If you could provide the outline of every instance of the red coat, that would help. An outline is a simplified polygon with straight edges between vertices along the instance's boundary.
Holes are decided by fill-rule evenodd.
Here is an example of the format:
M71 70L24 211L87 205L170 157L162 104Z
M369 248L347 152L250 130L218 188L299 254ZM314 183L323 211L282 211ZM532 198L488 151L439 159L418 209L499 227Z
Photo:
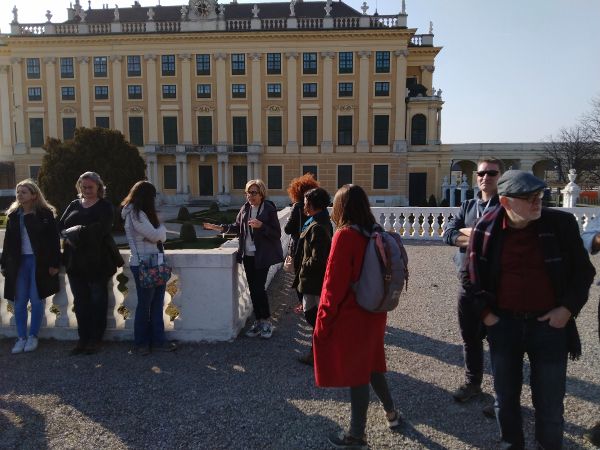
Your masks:
M351 228L344 228L334 234L321 295L313 341L316 385L322 387L334 387L355 386L369 384L371 372L386 372L384 347L384 337L387 313L370 313L357 304L350 284L359 279L364 253L366 249L367 239Z

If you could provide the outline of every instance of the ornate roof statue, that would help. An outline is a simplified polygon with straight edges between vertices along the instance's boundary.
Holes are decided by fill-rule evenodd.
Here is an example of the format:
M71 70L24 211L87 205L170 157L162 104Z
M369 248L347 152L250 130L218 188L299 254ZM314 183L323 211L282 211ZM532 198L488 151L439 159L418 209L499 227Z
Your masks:
M216 19L217 15L217 10L218 4L216 0L189 0L189 9L188 16L189 20L196 21L203 19Z

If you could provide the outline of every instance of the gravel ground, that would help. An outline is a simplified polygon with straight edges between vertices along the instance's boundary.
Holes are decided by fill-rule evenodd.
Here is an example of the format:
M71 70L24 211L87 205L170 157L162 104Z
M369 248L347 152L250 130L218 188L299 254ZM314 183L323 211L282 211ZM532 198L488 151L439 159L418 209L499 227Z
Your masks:
M310 330L293 310L295 298L288 289L289 275L280 272L269 289L277 328L271 341L241 337L231 343L182 345L175 354L130 355L128 343L108 343L101 353L91 356L68 356L72 343L43 340L37 353L10 356L11 340L0 340L0 448L47 449L171 449L182 448L233 449L326 449L326 434L348 427L349 401L347 389L316 389L311 370L294 359L309 347ZM484 382L485 396L465 405L455 403L449 394L462 380L462 357L455 311L456 280L451 260L453 249L439 244L407 243L411 273L408 293L399 308L389 315L386 343L390 388L407 421L399 432L390 432L373 394L367 431L371 449L434 449L497 448L498 433L495 422L482 416L481 409L493 400L488 364ZM584 346L583 359L569 365L566 405L565 448L592 448L581 439L582 432L600 418L600 364L596 314L600 288L595 286L578 322ZM524 420L530 448L533 417L529 389L526 385L523 394ZM600 258L594 260L600 270Z

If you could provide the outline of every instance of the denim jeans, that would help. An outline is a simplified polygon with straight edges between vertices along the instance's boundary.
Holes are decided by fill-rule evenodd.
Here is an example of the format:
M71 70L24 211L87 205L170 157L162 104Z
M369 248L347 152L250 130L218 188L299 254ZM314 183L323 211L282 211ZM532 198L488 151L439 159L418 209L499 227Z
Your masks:
M463 342L463 352L465 368L465 381L469 384L481 385L483 376L484 354L483 348L484 328L478 313L474 311L472 298L466 294L464 290L460 289L458 295L458 316L460 332Z
M562 448L564 422L563 417L567 362L567 338L565 330L551 327L547 321L541 322L536 319L521 319L508 315L502 315L498 323L487 328L496 396L496 411L502 439L514 449L524 448L520 400L523 378L522 372L524 354L527 353L530 364L530 384L535 415L535 436L538 444L546 450L556 450Z
M243 263L250 292L250 295L256 320L269 319L270 317L270 309L265 286L269 268L255 268L255 256L243 256Z
M163 316L165 289L166 291L166 285L152 288L144 288L140 286L139 279L139 266L130 266L135 282L138 301L135 314L134 323L134 341L136 346L162 346L166 341L165 336Z
M37 337L40 329L44 313L44 304L38 293L35 276L36 270L35 256L32 254L27 255L21 255L21 263L18 272L16 286L14 307L15 311L15 320L18 336L19 338L27 338L27 304L31 302L31 320L29 334Z
M98 279L90 280L83 277L72 275L68 275L70 287L74 297L74 308L77 320L79 339L84 343L101 341L107 324L108 301L108 278L103 277Z

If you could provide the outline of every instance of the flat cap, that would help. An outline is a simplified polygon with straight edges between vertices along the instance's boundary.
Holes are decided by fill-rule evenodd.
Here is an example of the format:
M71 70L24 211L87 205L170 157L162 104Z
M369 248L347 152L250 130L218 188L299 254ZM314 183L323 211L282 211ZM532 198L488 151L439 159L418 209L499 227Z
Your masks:
M498 182L498 195L510 197L515 197L524 196L542 190L547 187L546 183L529 172L520 170L507 170L501 177Z

